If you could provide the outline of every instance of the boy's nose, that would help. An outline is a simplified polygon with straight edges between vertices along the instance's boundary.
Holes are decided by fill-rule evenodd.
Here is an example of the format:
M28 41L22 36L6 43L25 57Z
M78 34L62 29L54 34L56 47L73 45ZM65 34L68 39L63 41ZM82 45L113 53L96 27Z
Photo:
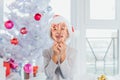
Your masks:
M61 33L61 27L62 26L58 25L58 33Z
M59 28L57 32L59 35L61 32L61 30Z

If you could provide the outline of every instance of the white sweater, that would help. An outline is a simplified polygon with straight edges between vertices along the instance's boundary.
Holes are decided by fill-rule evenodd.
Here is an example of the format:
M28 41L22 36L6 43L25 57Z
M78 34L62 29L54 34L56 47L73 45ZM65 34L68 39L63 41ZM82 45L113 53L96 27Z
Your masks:
M44 63L44 68L47 79L45 80L73 80L74 75L75 71L74 67L75 63L74 65L76 58L75 54L76 56L76 51L74 49L67 46L66 53L66 59L60 64L58 64L54 63L52 59L51 58L53 53L52 48L46 49L43 51Z

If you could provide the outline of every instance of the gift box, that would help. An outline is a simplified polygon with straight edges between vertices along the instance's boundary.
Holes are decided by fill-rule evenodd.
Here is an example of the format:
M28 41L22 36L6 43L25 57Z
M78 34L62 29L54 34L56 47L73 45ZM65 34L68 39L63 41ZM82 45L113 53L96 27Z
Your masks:
M24 65L24 79L30 79L30 74L32 73L33 69L31 64L29 63L28 63Z
M4 60L3 66L6 67L6 78L9 74L10 75L11 70L10 65L10 63L9 62L5 62Z
M30 73L28 73L24 72L24 79L30 79Z
M38 66L33 66L33 77L36 77L36 75L38 71Z
M100 75L102 76L98 77L98 80L107 80L106 76L104 75Z

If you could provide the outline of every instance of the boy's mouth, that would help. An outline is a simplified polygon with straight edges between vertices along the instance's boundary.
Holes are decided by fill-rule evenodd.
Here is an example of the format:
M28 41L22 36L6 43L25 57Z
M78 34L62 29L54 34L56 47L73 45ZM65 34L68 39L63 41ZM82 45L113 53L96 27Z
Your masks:
M58 39L60 39L64 37L60 35L59 35L55 37Z

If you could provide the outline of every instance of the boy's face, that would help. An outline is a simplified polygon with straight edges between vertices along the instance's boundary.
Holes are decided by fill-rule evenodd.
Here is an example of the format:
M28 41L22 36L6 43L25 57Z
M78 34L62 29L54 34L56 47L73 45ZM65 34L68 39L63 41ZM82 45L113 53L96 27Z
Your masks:
M59 42L63 42L67 39L68 35L68 31L67 26L64 22L59 22L61 23L55 24L53 23L51 26L51 36L54 41Z

